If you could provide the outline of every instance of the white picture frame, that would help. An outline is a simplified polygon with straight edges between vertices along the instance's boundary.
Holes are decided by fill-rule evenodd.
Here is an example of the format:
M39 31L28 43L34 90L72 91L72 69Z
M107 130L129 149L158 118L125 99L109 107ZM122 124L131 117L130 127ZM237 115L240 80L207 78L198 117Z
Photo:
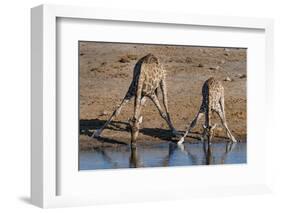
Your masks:
M32 129L31 140L31 199L32 203L43 208L65 206L88 205L103 203L126 202L137 202L147 200L159 200L218 195L236 195L269 192L271 187L271 178L270 163L268 152L265 153L266 161L256 172L263 175L251 184L245 180L219 185L201 186L200 181L193 183L193 187L187 186L183 183L179 184L167 183L171 172L167 170L155 169L132 171L127 170L108 173L111 177L118 172L122 176L130 174L137 173L141 175L164 175L166 179L154 188L150 185L151 191L147 194L139 188L132 190L128 183L128 190L120 191L115 191L111 188L104 190L108 192L103 193L97 189L94 194L82 192L77 194L58 194L58 185L62 184L58 177L63 167L58 165L59 155L57 141L58 137L57 126L57 103L57 89L60 83L57 78L57 53L58 43L57 38L58 20L62 18L70 20L84 20L117 21L119 26L127 22L135 23L152 24L159 27L164 26L169 29L175 26L198 26L204 28L235 30L256 30L263 33L264 49L260 77L253 81L249 88L257 81L263 81L264 85L259 91L263 94L261 107L257 107L258 113L262 112L266 107L271 109L273 101L271 97L273 73L273 21L269 19L246 18L236 17L226 17L165 13L156 13L149 11L125 11L108 9L67 6L42 5L31 9L31 28L32 84L31 123ZM266 132L262 146L269 150L270 116L271 110L261 118L266 124ZM172 170L179 177L189 178L185 167ZM250 170L250 167L238 168L234 166L222 169L240 172ZM250 154L256 158L260 158L257 153ZM215 169L220 173L219 169L211 168L210 172ZM98 174L93 172L91 178ZM83 180L90 181L86 176ZM252 132L253 139L256 133ZM102 174L99 178L105 178ZM252 173L249 177L256 175ZM250 116L250 121L254 118ZM73 187L74 191L78 189ZM262 79L265 74L266 78Z

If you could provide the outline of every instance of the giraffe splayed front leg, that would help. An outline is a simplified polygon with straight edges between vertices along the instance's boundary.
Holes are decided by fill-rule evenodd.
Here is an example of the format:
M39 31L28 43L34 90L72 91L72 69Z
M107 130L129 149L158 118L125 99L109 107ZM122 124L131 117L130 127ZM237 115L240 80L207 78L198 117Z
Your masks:
M127 98L129 97L126 96L121 103L114 111L110 117L103 126L99 129L95 130L91 137L93 138L94 137L100 137L100 135L105 128L110 124L110 122L120 114L122 107L126 105L131 99L131 97Z

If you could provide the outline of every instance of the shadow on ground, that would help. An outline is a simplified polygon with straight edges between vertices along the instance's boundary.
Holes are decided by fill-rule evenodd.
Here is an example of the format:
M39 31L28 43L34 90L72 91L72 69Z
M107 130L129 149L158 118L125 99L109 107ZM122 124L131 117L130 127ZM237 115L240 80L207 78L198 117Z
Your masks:
M179 137L174 137L169 129L153 128L141 128L140 131L141 134L152 137L157 138L163 141L170 141L175 142L179 140ZM94 119L87 120L83 119L81 120L80 121L80 135L85 135L89 137L91 137L94 131L95 130L100 128L105 124L106 120ZM128 136L130 133L130 127L128 122L118 121L112 121L106 128L113 131L119 131L128 132ZM105 142L107 143L114 144L127 145L127 143L119 140L116 140L112 138L102 137L103 136L100 137L95 139L101 142ZM188 135L188 138L192 139L194 141L202 140L201 139L200 135L203 133L197 132L190 132L193 134ZM181 131L179 132L182 134L185 132Z

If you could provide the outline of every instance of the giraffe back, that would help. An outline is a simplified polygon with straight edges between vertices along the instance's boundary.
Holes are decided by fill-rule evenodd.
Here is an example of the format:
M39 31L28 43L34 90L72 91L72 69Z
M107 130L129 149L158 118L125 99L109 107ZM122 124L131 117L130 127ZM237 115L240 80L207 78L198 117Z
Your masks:
M224 89L220 81L216 80L216 79L212 77L205 81L205 82L202 88L203 103L204 107L204 108L209 106L210 110L215 110L219 109L220 105L219 106L220 102L219 102L224 95Z
M141 84L142 88L142 95L148 95L153 93L159 86L160 82L164 79L165 75L165 71L160 63L158 58L151 54L148 54L139 60L135 68L137 68L138 69L135 71L139 73L138 84Z

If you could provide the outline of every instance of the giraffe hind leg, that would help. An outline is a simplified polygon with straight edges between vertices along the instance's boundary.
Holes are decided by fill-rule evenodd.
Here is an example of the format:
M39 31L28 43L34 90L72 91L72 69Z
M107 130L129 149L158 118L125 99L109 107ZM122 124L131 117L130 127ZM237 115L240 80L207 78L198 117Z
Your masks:
M173 133L173 135L178 136L180 135L176 129L174 127L171 120L168 107L168 101L167 92L167 88L165 79L162 79L161 83L160 81L160 87L162 92L163 98L163 104L165 109L166 115L168 122L169 126ZM157 94L156 95L158 98Z
M173 126L167 115L162 109L159 101L156 95L154 94L150 95L149 97L155 105L157 108L161 117L165 120L169 127L173 132L176 131Z
M221 114L224 121L226 122L226 119L224 105L224 97L223 95L219 101L218 112L220 110L223 112ZM228 138L231 138L231 133L230 135L228 131L225 127L226 134ZM222 122L223 124L223 121Z
M220 107L222 112L222 116L223 116L227 129L226 127L227 136L233 141L231 142L237 142L237 141L233 135L232 136L231 132L228 127L226 121L225 111L224 106L224 97L222 97L219 102L220 103Z
M233 142L237 142L237 141L233 135L232 134L228 127L225 117L224 112L221 110L220 110L216 111L216 112L220 118L221 120L222 125L223 125L226 130L228 136L231 140Z

